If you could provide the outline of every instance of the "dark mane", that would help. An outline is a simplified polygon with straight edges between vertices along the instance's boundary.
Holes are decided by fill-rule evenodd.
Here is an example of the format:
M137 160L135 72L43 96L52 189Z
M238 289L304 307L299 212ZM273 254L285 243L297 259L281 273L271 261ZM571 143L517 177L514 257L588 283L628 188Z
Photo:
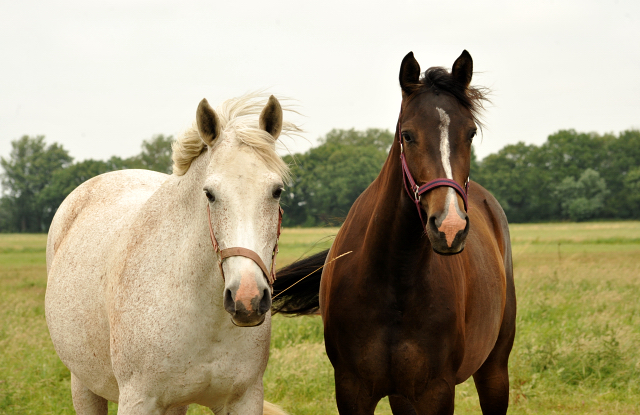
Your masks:
M431 67L425 71L424 75L418 84L411 85L412 94L430 91L435 93L444 92L453 96L458 102L462 106L470 111L476 124L482 126L480 118L485 102L490 102L488 96L490 92L487 88L474 86L470 86L466 88L454 79L451 73L443 67Z

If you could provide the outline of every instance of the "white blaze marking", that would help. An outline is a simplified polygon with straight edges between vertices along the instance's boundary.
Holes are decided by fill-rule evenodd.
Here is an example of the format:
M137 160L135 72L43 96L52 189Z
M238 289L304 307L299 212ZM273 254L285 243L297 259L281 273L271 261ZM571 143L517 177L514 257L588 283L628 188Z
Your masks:
M451 180L453 179L450 161L450 146L448 133L450 121L448 114L440 108L436 107L436 108L439 113L441 122L439 127L441 136L440 139L440 149L443 167L445 171L446 177Z
M444 233L446 238L447 246L451 247L457 233L465 228L466 223L462 218L459 213L458 201L453 188L448 187L447 196L445 202L444 216L438 231ZM439 127L441 135L440 140L440 148L442 164L447 178L453 181L450 157L450 145L448 133L450 122L450 118L446 112L440 108L436 107L439 113L441 122Z
M450 145L448 132L450 123L450 118L447 113L443 109L436 107L439 114L441 122L439 127L440 131L440 148L442 164L445 172L446 178L453 180L450 158ZM455 197L454 188L448 187L447 196L445 202L445 211L447 211L452 199L454 202L457 209L457 198Z

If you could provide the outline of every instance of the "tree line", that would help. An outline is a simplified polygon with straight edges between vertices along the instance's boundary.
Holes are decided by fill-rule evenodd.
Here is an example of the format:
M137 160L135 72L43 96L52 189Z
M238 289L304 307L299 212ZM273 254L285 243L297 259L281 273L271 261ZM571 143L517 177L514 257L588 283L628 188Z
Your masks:
M128 158L112 157L105 161L92 159L76 162L62 146L56 143L47 145L44 136L30 137L26 135L11 143L12 149L8 158L0 157L0 165L4 171L0 177L3 191L0 200L0 232L46 232L59 206L69 193L82 183L97 175L111 171L125 169L139 168L171 173L171 144L173 140L172 136L157 135L148 140L143 140L141 154Z
M574 130L563 130L549 136L546 142L539 146L520 143L509 145L479 161L472 150L470 178L487 188L501 203L510 222L515 223L570 220L579 221L594 219L640 219L640 130L629 130L618 134L579 133ZM374 180L386 158L394 136L388 131L371 129L363 132L351 130L333 130L321 141L321 145L287 160L293 163L294 182L283 203L287 213L284 222L286 226L340 225L358 195Z
M549 136L543 145L511 144L479 161L472 151L471 179L481 184L494 194L503 207L510 221L516 223L549 221L603 219L640 219L640 130L629 130L618 134L579 133L574 130L563 130ZM59 205L75 187L94 176L113 170L140 168L171 173L171 136L158 135L143 141L140 154L126 159L114 156L105 161L92 159L75 162L65 149L57 143L47 145L43 136L32 137L24 136L12 142L12 150L8 158L0 157L0 165L4 171L1 176L3 192L0 201L0 232L46 232ZM333 130L320 139L320 145L300 154L284 156L285 161L292 167L293 180L283 197L282 203L285 213L283 226L314 226L339 225L360 193L375 179L386 158L394 137L389 130L371 129L362 131L352 130Z

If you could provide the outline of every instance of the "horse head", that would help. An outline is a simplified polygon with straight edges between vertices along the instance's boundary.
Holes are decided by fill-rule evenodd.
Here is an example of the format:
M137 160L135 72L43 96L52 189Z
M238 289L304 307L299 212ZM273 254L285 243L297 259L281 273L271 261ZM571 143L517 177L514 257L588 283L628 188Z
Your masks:
M466 50L454 62L451 72L441 68L431 68L425 72L424 77L420 80L420 67L411 51L402 61L400 72L400 83L402 91L402 104L398 127L397 138L400 142L405 182L409 196L415 202L421 217L426 213L423 225L435 252L442 254L456 254L463 250L469 227L466 196L470 167L472 141L477 132L477 110L482 107L482 91L470 86L473 68L472 58Z
M281 217L279 202L288 170L275 151L275 143L283 128L283 111L277 99L272 95L262 110L257 123L246 115L233 118L233 108L225 112L227 119L213 110L205 98L200 102L196 116L197 129L201 139L207 146L210 157L202 185L202 198L208 209L209 231L224 282L223 305L236 326L254 326L262 324L271 306L271 286Z

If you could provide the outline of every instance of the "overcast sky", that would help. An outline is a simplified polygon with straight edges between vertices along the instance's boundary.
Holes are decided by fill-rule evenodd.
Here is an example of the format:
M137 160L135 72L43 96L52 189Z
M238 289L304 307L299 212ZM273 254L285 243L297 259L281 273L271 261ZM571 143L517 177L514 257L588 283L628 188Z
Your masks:
M395 128L400 102L398 75L401 59L412 50L423 71L432 65L450 67L464 48L474 57L474 84L491 87L493 103L486 112L484 138L476 140L476 150L481 158L513 142L542 144L548 135L561 129L615 133L640 126L640 1L471 1L441 2L417 1L362 2L332 1L160 1L156 0L58 1L1 0L0 5L0 156L8 157L12 141L23 135L45 135L48 142L60 142L76 160L139 154L141 141L157 134L175 135L192 122L198 103L205 96L213 106L225 99L264 87L276 95L297 99L307 141L285 142L294 151L305 151L332 128Z

